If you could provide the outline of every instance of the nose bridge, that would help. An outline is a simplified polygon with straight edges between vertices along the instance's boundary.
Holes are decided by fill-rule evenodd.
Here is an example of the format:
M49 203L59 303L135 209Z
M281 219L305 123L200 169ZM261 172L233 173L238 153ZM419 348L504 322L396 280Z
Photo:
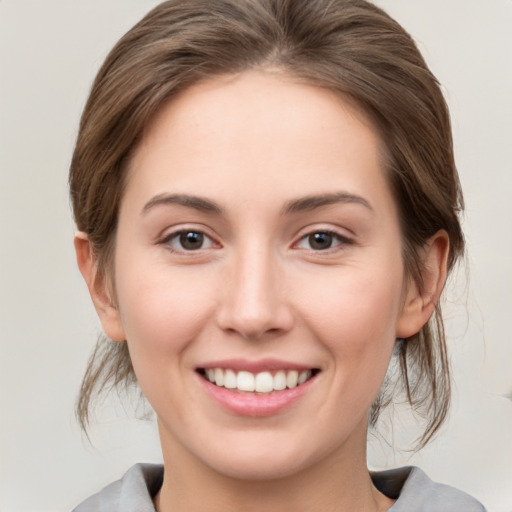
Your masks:
M258 339L268 332L284 331L289 328L291 318L286 303L283 293L283 275L280 271L276 255L268 244L259 243L256 238L250 238L234 256L230 266L220 316L222 327L232 331L236 331L246 339Z

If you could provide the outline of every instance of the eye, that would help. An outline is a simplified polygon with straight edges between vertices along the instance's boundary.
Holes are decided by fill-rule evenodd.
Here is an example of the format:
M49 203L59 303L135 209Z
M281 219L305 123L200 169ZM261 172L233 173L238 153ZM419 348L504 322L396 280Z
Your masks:
M210 248L214 246L213 240L201 231L187 230L183 230L181 231L172 233L162 240L162 244L164 244L171 248L175 252L187 252Z
M311 233L301 238L297 246L299 248L317 251L322 251L334 248L343 243L350 243L350 240L332 231L320 231Z

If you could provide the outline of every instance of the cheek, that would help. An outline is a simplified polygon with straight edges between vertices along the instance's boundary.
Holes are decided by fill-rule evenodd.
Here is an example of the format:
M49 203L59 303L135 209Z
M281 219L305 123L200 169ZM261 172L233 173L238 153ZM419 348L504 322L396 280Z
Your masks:
M349 351L355 350L359 347L363 348L365 344L378 344L390 337L394 340L396 323L399 315L402 295L402 278L400 274L394 277L377 274L368 275L368 272L360 272L349 270L346 275L331 280L329 287L319 287L316 293L311 293L305 309L310 320L317 323L317 328L326 330L330 339L343 341Z
M187 273L173 273L157 265L149 265L146 272L124 272L121 265L117 274L119 307L133 364L139 380L144 380L144 375L166 374L177 370L169 366L169 362L179 362L179 356L204 327L206 317L213 306L213 301L204 282L197 279L190 279ZM154 371L158 366L158 372Z
M396 325L401 306L402 294L402 275L401 268L395 270L392 265L386 273L350 270L346 275L332 280L327 292L319 288L316 294L311 294L310 298L303 310L310 328L330 353L336 369L335 378L343 388L352 390L351 396L354 402L361 400L370 405L379 389L388 367L396 337Z

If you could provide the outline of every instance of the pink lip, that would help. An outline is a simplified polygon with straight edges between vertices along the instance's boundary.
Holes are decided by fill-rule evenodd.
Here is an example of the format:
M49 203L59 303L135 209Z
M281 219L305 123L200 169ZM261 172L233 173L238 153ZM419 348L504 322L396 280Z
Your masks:
M300 371L313 369L311 368L313 367L276 359L264 359L256 361L251 361L243 359L225 359L198 365L198 368L207 369L213 369L218 368L227 369L231 369L235 371L247 371L253 373L268 371L272 372L280 370L295 370Z
M198 374L198 378L206 393L219 405L225 410L231 413L239 416L254 417L265 417L275 415L289 408L308 392L316 379L316 375L303 384L291 389L287 389L280 391L275 391L269 394L259 394L242 393L218 386L210 382Z

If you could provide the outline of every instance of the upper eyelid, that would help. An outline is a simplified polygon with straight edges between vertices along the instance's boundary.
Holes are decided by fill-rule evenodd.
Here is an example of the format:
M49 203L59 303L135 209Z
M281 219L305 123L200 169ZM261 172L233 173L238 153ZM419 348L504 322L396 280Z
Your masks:
M331 256L342 252L355 244L355 240L351 237L345 235L336 230L330 229L313 229L303 233L297 237L290 247L291 250L301 251L307 254L315 255L319 257L323 256L324 257ZM316 233L323 233L328 234L336 238L337 243L331 247L323 249L317 249L305 247L300 247L301 242L303 244L306 238Z
M216 237L211 235L204 229L199 229L191 227L185 227L173 229L169 231L164 230L163 234L157 238L156 243L163 246L170 246L172 241L181 234L193 232L194 233L199 233L205 236L210 242L212 246L195 250L180 250L172 249L173 252L177 253L188 253L191 255L198 252L207 250L216 249L222 246Z
M182 233L191 232L195 232L200 233L212 240L215 245L223 245L219 237L206 226L191 223L188 225L180 225L164 228L156 238L157 243L163 243ZM349 228L339 228L319 225L317 226L308 226L300 229L293 238L292 245L297 244L306 237L316 233L327 233L336 237L346 243L354 243L355 237Z
M330 230L313 230L313 231L306 233L298 238L296 243L297 243L312 235L317 234L326 234L334 237L343 242L347 243L352 241L352 238L351 238L340 233L336 231Z
M296 233L295 238L296 241L302 240L305 237L317 233L327 233L340 238L340 239L353 241L356 238L354 233L350 229L330 226L321 225L315 225L309 226L302 228Z
M156 236L157 240L164 240L182 233L187 232L194 232L203 234L208 237L214 240L219 239L211 232L213 231L205 226L191 223L189 225L185 224L181 224L174 226L168 226L160 231L160 233Z
M194 229L181 228L169 232L157 241L157 245L161 246L166 250L173 254L175 257L186 258L189 262L197 261L197 258L204 258L207 254L211 255L211 249L216 250L222 247L216 240L215 238L209 235L202 230ZM177 238L182 234L191 232L196 233L200 233L209 240L209 246L195 249L187 249L184 247L176 247L174 241Z

